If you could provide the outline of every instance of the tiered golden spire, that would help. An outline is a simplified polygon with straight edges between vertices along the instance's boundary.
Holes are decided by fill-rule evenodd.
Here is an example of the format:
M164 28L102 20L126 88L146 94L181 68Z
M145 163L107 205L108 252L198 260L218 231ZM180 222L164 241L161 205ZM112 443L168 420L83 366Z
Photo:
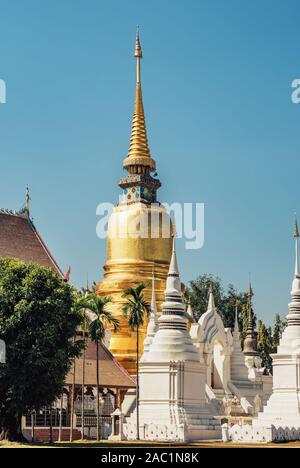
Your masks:
M127 169L131 173L143 173L155 170L155 162L151 157L151 156L148 144L142 95L141 78L141 72L140 63L143 56L139 36L139 31L137 31L136 38L136 43L134 56L136 57L137 70L135 104L133 117L129 151L127 157L123 162L123 167Z

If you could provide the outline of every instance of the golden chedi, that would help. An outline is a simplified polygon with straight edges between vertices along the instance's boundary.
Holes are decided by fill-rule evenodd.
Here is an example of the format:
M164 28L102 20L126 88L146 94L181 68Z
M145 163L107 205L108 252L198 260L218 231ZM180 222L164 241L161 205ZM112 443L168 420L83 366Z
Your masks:
M142 96L140 63L142 58L142 52L138 33L137 32L135 53L137 70L136 93L129 151L123 162L123 166L129 174L119 181L119 185L123 190L123 194L118 205L114 209L108 224L107 253L107 258L104 268L104 279L97 286L97 292L101 297L110 296L114 299L110 307L115 317L119 319L122 329L111 337L110 350L119 361L130 373L135 374L136 348L136 338L135 333L129 329L122 310L125 300L122 296L124 289L137 286L142 283L146 284L147 288L144 293L146 300L151 303L151 285L153 269L155 273L155 291L157 300L158 312L164 299L165 284L172 250L172 229L171 222L164 208L157 200L157 191L161 184L157 177L150 175L155 171L156 165L151 156L148 144ZM140 356L143 350L143 343L147 326L146 322L141 329L140 350Z

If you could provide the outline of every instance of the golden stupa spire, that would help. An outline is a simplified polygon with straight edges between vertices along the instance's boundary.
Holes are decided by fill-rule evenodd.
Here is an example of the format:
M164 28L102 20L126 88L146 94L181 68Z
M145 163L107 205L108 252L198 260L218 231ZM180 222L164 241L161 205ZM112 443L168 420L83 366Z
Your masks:
M299 238L299 232L297 219L295 214L295 220L294 231L293 236L294 234L294 238Z
M123 167L128 169L129 173L147 173L155 170L155 162L151 157L151 156L148 144L142 95L141 78L141 60L143 56L140 42L139 31L137 29L136 39L136 43L134 55L136 59L137 74L136 79L136 90L134 110L129 150L127 157L123 162Z
M247 294L251 302L251 298L255 295L254 294L252 287L251 282L249 282L249 287L248 292Z

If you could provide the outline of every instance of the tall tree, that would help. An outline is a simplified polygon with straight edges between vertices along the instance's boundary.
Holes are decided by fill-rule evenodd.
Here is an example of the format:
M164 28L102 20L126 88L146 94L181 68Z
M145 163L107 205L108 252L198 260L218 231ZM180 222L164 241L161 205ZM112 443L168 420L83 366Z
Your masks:
M73 309L74 295L72 288L66 283L51 269L32 264L28 265L14 259L0 259L0 338L5 341L7 349L7 364L0 366L0 439L22 440L21 419L23 415L36 411L48 406L62 394L65 378L74 358L80 355L82 344L79 340L74 344L72 339L80 322L80 315Z
M275 316L275 320L273 334L273 344L274 348L277 348L279 344L283 332L286 326L286 320L281 320L281 318L279 314L276 314ZM275 349L274 352L276 351Z
M96 316L91 322L89 326L89 334L91 339L96 345L96 379L97 387L96 391L97 393L96 397L97 425L97 440L100 440L100 419L99 396L99 346L102 342L105 336L106 327L111 326L114 332L118 331L120 328L119 322L111 313L108 309L107 305L112 302L112 298L108 297L100 298L94 293L89 294L89 308L91 312Z
M124 306L123 309L124 316L127 318L129 328L134 331L136 331L136 401L137 429L137 440L141 439L140 438L139 427L139 331L140 327L144 325L145 318L148 318L150 311L150 304L144 299L143 292L146 286L143 283L135 288L129 288L124 291L123 297L127 299L127 301Z
M235 319L235 308L237 299L241 306L239 309L247 302L247 294L244 292L238 292L232 284L228 286L227 290L224 289L219 278L209 274L200 275L196 280L190 282L190 289L189 287L186 293L190 295L192 308L196 319L198 320L201 315L206 312L207 308L209 291L211 285L213 292L216 306L221 316L225 327L233 328ZM239 319L240 327L242 324L242 318L239 314Z
M272 331L271 327L266 327L264 323L260 319L258 322L258 335L257 340L258 348L258 352L262 360L262 367L266 367L270 372L272 368L272 360L271 356L270 356L274 349L273 344Z

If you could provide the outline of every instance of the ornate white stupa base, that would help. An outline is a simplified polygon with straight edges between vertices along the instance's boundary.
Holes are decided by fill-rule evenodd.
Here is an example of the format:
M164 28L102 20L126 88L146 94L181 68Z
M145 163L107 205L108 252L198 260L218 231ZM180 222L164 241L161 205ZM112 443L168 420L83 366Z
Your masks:
M166 440L181 441L221 439L221 423L211 415L206 405L205 396L206 367L199 362L146 362L141 364L140 373L140 438L146 440ZM136 439L136 412L135 410L124 426L124 433L128 439Z

